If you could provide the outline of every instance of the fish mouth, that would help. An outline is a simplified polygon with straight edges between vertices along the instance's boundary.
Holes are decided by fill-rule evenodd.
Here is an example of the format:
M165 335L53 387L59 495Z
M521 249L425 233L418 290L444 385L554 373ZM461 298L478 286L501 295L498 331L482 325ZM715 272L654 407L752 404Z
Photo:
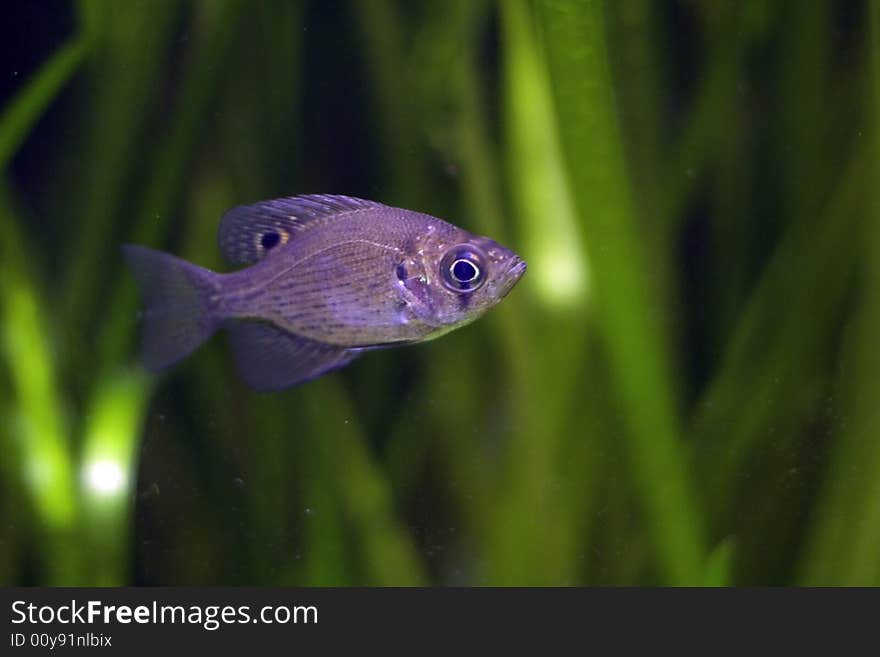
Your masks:
M514 257L511 264L507 270L507 274L517 280L524 274L527 268L527 263L519 257Z
M499 300L504 298L513 289L527 269L527 265L525 261L520 258L515 256L507 268L503 277L504 281Z

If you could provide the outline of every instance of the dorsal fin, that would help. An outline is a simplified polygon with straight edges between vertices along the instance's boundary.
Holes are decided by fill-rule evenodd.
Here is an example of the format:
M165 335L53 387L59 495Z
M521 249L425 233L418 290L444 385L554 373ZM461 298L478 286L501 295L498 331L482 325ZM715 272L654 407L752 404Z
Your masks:
M295 238L299 234L318 224L319 220L364 209L386 207L377 202L351 197L336 195L304 195L293 197L274 199L232 208L222 217L218 233L219 247L225 259L232 265L247 265L257 262L273 250Z

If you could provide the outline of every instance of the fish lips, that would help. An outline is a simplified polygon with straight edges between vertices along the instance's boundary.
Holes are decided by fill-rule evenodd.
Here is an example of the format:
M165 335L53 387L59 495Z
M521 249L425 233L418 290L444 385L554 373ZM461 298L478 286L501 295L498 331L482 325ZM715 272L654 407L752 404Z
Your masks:
M520 279L527 269L527 263L517 256L514 255L506 273L514 279L514 283Z
M505 297L513 288L524 274L527 268L527 263L518 256L513 256L510 261L504 273L504 282L501 287L501 291L499 300Z

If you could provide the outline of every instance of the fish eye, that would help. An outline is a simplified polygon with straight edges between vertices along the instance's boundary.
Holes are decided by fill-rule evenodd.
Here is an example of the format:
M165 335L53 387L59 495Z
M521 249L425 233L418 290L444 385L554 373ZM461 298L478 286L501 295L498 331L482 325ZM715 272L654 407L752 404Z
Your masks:
M456 292L472 292L480 287L485 279L485 269L483 265L485 258L479 250L469 245L460 245L452 249L446 254L441 262L441 277L445 286L449 289Z

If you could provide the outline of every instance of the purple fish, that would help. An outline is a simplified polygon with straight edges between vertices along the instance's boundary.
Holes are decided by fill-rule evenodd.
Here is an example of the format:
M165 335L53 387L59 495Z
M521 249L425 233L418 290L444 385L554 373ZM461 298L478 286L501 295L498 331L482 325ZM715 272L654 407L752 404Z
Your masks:
M513 252L486 237L476 236L433 216L351 197L327 195L308 195L267 201L231 209L222 217L218 243L227 262L246 267L233 273L215 273L163 252L132 244L122 248L139 285L143 300L143 361L148 368L156 372L186 357L221 327L230 331L236 362L245 381L257 390L275 390L298 384L343 366L367 350L430 340L474 320L503 299L524 273L527 264Z

